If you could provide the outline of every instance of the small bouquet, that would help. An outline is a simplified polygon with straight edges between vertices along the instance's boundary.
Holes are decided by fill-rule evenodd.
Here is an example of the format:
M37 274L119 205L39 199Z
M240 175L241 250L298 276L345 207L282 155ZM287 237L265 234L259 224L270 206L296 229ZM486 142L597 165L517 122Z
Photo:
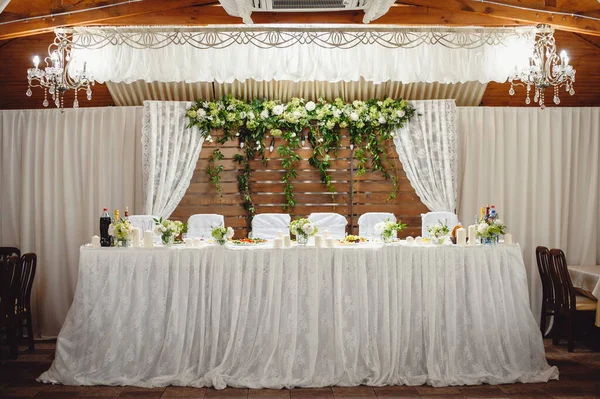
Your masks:
M108 232L110 236L114 237L117 242L117 246L129 246L134 227L128 220L124 219L120 219L112 222L109 226Z
M493 244L497 243L499 236L506 234L506 227L502 220L496 217L494 218L489 218L481 220L477 226L477 236L481 238L483 243L489 244Z
M441 222L439 223L428 227L428 231L430 238L435 244L439 245L443 244L450 231L447 225Z
M224 245L229 239L233 238L234 234L234 232L233 228L221 226L211 227L211 235L217 244Z
M165 246L170 246L173 242L175 237L180 235L184 228L184 224L180 221L163 220L162 218L157 218L159 219L154 219L155 225L155 234L160 235L162 242Z
M309 237L315 235L318 231L318 227L309 220L305 218L301 218L291 222L289 229L290 233L296 236L296 240L299 245L306 245Z
M383 242L388 243L392 241L397 235L397 232L403 230L407 225L400 222L394 222L389 219L388 220L377 223L374 227L376 234L380 235Z

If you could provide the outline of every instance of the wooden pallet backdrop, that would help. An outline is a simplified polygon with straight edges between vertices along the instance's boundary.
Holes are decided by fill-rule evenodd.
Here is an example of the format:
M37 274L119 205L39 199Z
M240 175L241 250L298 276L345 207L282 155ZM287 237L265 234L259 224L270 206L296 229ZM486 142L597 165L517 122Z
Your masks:
M312 152L307 141L305 148L299 150L302 159L297 166L297 178L294 183L294 190L297 203L291 212L292 218L308 216L311 212L337 212L348 218L348 234L358 234L357 220L360 215L367 212L391 212L409 226L399 236L417 236L421 234L421 219L420 214L428 211L419 199L403 171L393 143L387 143L387 154L392 160L398 179L399 189L396 198L388 201L388 197L392 189L392 183L386 180L377 172L373 172L368 168L365 174L358 176L351 169L351 153L348 140L344 135L341 148L332 160L332 168L330 172L337 191L333 194L327 191L326 186L320 181L319 172L308 164L308 158ZM185 221L193 214L215 213L224 215L226 226L232 226L236 231L235 238L247 236L246 221L246 214L237 184L237 172L239 165L233 161L233 156L241 151L237 142L231 141L224 145L205 142L189 188L181 202L172 215L173 219ZM283 139L277 139L273 153L267 152L269 161L266 167L260 159L251 162L252 169L251 190L257 213L283 213L282 206L285 202L283 192L281 160L277 152L277 145ZM224 167L221 177L221 193L220 197L205 171L210 153L219 145L225 157L221 162Z

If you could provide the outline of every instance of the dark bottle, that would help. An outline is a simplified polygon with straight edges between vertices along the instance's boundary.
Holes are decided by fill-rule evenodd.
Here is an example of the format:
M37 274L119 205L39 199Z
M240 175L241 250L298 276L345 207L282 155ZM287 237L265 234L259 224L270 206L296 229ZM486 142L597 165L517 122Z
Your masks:
M102 247L110 247L112 243L112 237L108 234L109 227L112 221L110 216L108 212L108 208L103 208L103 213L100 219L100 242Z

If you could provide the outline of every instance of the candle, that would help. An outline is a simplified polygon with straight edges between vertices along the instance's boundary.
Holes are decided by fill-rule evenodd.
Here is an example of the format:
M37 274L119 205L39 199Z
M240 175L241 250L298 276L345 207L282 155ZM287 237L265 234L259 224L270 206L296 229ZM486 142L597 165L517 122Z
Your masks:
M333 247L334 245L334 239L330 237L329 237L325 239L326 246L329 247Z
M144 248L148 248L149 249L153 248L153 244L154 236L153 232L149 230L148 230L144 232L143 239Z
M193 246L196 247L200 247L202 242L202 239L200 238L195 238L191 239L193 240Z
M327 230L325 230L324 233L324 237L327 239L331 237L331 233Z
M512 234L510 233L506 233L504 236L504 244L509 245L511 245L513 242Z
M138 228L134 228L132 232L132 243L134 248L139 248L140 246L140 229Z
M277 232L277 238L281 238L282 240L283 236L283 232L280 230L278 231Z
M289 236L290 235L287 235L283 236L283 243L285 247L291 247L291 240Z
M410 236L406 238L406 243L409 245L413 245L414 243L414 238L411 236Z
M469 245L476 245L476 226L474 225L470 225L468 229L468 237Z
M99 248L100 246L100 237L96 235L95 234L92 238L92 242L91 243L93 248Z
M422 237L418 236L417 238L416 236L415 243L417 245L422 245L423 241Z
M283 243L284 239L282 238L275 238L273 241L273 247L276 248L281 248L283 247Z
M192 238L187 238L184 240L185 242L186 247L193 247L194 245L194 239Z
M456 241L457 245L462 246L466 246L467 232L464 228L458 228L456 231Z
M314 238L315 238L315 247L320 248L323 246L323 237L321 235L317 234Z

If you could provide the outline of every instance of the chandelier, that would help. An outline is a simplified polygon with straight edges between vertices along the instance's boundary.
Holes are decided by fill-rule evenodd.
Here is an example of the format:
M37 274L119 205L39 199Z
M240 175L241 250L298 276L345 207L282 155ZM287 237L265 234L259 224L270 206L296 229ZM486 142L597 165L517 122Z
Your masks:
M535 91L533 101L539 104L542 109L545 108L545 89L549 87L553 87L553 101L556 105L560 104L559 90L563 85L566 91L571 95L575 94L573 86L576 71L569 63L569 59L565 50L561 51L560 56L556 53L555 40L553 34L553 29L548 25L538 25L533 53L529 60L529 65L521 71L517 72L508 79L511 85L509 92L511 96L515 94L514 86L526 86L527 93L525 103L530 105L531 101L531 89Z
M39 68L40 59L37 55L33 57L33 68L29 68L27 72L28 82L27 97L32 95L31 87L40 87L44 89L44 97L43 106L48 107L49 103L48 98L48 94L51 96L52 100L57 108L64 108L64 96L67 91L74 90L74 95L73 108L79 108L78 93L81 90L85 90L87 99L92 100L92 87L95 83L91 75L86 69L86 63L71 59L71 42L57 37L48 49L48 55L44 61L46 65L44 69Z

